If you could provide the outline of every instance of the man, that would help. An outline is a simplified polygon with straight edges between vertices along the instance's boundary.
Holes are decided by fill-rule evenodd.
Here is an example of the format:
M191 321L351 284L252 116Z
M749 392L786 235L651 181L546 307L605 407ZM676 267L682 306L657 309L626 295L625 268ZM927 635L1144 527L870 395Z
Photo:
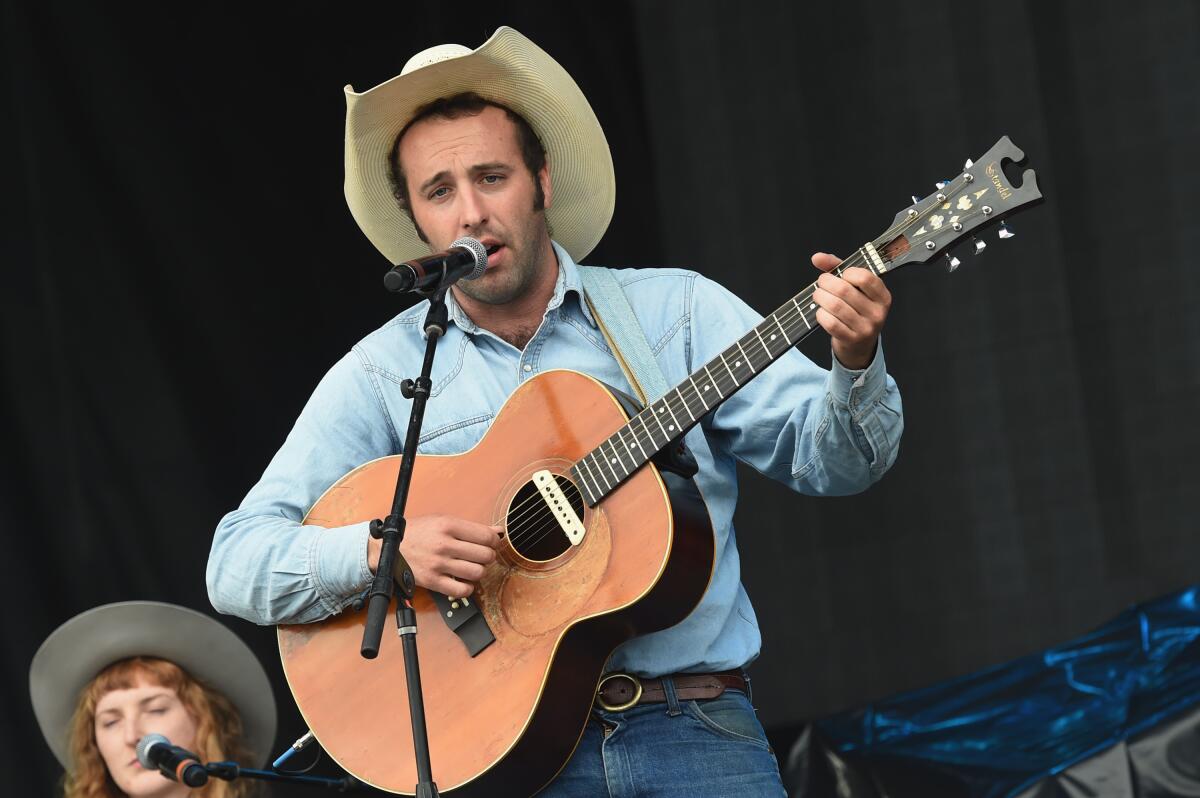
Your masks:
M586 301L577 262L596 244L610 220L615 192L610 155L598 122L577 86L555 61L518 33L504 27L475 52L450 44L415 55L400 76L360 95L348 88L346 197L361 228L389 259L398 263L470 235L489 249L487 272L478 281L457 283L447 296L451 322L439 352L419 451L436 454L461 453L478 443L503 401L519 384L550 368L572 368L634 394ZM884 369L878 338L891 298L879 278L866 269L848 269L842 277L821 274L814 297L818 321L832 336L833 369L826 373L793 349L700 421L685 438L701 467L696 479L713 523L717 563L704 599L681 624L622 645L611 657L606 670L639 676L645 700L625 711L597 710L570 762L546 790L545 795L782 795L777 765L752 709L740 669L756 657L761 643L754 614L742 585L732 523L737 459L807 494L843 494L863 490L894 462L902 427L899 394ZM423 350L424 303L400 315L361 342L326 375L261 480L218 528L207 573L213 606L260 623L309 622L340 612L366 587L380 556L363 523L329 530L300 524L308 509L335 480L361 463L400 451L409 405L397 383L417 370ZM722 287L692 272L658 268L615 273L667 381L679 383L761 319ZM504 544L501 527L445 516L410 517L402 549L419 585L455 597L467 596ZM687 701L698 674L722 674L718 695ZM813 264L826 273L840 261L818 252Z

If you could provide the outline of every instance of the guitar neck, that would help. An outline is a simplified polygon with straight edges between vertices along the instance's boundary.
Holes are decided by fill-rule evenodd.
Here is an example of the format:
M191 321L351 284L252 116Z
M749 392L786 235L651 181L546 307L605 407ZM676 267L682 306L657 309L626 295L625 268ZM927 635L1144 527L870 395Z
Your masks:
M815 284L811 284L697 371L642 411L570 468L588 506L594 506L654 456L684 434L701 419L815 329L818 306L812 300ZM976 162L968 160L959 176L938 183L936 192L900 211L884 234L865 245L835 269L838 276L847 268L867 268L879 276L909 263L924 263L939 253L947 256L951 270L959 264L945 249L977 231L997 223L1016 210L1042 201L1033 169L1024 170L1019 186L1004 172L1003 164L1024 161L1024 153L1005 135ZM986 245L977 240L974 252L980 253ZM1001 239L1013 234L1002 228Z
M773 362L819 327L816 318L817 306L813 300L815 281L796 295L718 355L640 412L572 467L572 472L588 506L594 506L663 449L676 440ZM833 270L839 276L848 268L867 268L880 275L887 271L886 263L872 244L867 244Z

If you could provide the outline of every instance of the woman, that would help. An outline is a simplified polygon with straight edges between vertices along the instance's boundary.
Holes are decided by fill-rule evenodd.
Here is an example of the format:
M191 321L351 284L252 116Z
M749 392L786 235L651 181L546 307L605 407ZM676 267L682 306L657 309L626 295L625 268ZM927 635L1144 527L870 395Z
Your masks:
M30 675L31 696L39 725L53 752L66 769L63 798L116 798L123 796L170 798L188 795L193 789L140 765L136 753L137 740L150 733L162 734L174 745L195 753L201 762L232 760L247 766L257 766L266 760L275 735L275 702L266 674L252 652L234 633L206 615L175 605L138 601L106 605L85 612L64 623L47 638L33 659ZM252 794L253 781L226 782L214 779L197 792L213 798L238 798Z

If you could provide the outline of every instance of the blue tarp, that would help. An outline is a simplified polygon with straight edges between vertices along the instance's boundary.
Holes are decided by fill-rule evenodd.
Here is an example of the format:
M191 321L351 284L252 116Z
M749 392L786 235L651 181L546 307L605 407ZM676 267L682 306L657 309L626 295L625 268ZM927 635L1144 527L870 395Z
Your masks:
M879 701L861 709L820 720L814 724L825 745L858 767L887 762L885 770L925 771L939 782L952 781L963 795L993 798L1008 796L1116 744L1141 734L1200 703L1200 584L1171 595L1130 608L1105 625L1069 643L977 673Z

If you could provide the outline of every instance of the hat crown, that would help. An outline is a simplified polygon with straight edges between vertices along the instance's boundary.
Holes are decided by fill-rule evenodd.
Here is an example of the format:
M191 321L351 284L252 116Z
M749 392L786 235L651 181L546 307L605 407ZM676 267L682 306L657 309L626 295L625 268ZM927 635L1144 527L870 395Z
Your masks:
M444 44L431 47L416 54L409 59L402 68L401 75L406 75L424 67L437 63L471 54L472 50L462 45L456 44Z

